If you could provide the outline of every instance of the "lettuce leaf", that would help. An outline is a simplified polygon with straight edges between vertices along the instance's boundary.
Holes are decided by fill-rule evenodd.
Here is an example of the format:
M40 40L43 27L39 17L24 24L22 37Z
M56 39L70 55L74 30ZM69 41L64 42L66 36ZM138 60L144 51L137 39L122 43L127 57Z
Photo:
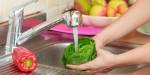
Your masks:
M85 38L80 38L78 44L78 51L75 51L74 44L72 43L64 49L64 53L63 60L64 65L69 64L73 64L77 65L85 63L94 59L95 57L96 59L96 54L95 41L92 39L88 37L83 37Z

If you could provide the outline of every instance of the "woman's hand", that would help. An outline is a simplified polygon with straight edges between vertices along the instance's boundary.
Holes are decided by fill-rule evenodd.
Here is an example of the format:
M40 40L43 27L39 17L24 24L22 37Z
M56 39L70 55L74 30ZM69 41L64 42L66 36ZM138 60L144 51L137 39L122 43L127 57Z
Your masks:
M97 57L95 59L87 63L79 65L69 65L71 64L66 65L67 67L73 69L77 70L84 71L92 73L95 73L108 71L108 68L110 70L113 66L115 64L114 60L115 62L115 56L117 56L109 52L104 50L100 50L100 51L96 53L98 54Z
M97 53L99 53L99 51L101 51L104 46L104 43L102 39L101 41L101 37L99 35L95 35L93 38L95 42L96 49ZM98 54L97 54L97 55L98 55Z

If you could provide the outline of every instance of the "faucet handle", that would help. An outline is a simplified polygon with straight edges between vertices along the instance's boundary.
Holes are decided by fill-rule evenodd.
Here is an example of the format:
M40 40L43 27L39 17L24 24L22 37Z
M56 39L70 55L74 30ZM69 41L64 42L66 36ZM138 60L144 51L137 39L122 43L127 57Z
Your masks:
M69 11L65 13L64 14L63 18L66 24L70 27L76 27L80 24L82 20L81 13L79 11L73 10L74 11Z
M71 19L71 26L75 27L79 25L81 22L81 15L79 11L73 11Z

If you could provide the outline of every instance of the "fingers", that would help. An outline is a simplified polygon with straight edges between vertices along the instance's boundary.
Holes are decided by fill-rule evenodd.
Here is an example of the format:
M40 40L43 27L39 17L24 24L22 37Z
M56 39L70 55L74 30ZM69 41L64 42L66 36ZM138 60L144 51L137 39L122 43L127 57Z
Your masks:
M88 67L80 65L71 65L70 64L66 65L66 66L71 69L83 71L88 69Z
M96 61L98 60L96 59L93 60L93 61L80 65L69 65L71 64L66 65L67 67L75 70L84 71L90 73L100 73L100 72L104 73L109 71L113 69L111 68L101 67L97 65Z
M95 65L96 63L96 59L94 59L94 60L84 64L80 65L72 65L68 64L66 65L67 67L72 69L85 71L88 70L95 70L97 66Z
M68 65L70 64L66 65L68 67L75 70L84 71L88 73L97 73L98 71L99 70L92 69L88 67L85 65Z
M95 70L87 70L84 72L93 73L95 74L96 73L106 73L112 70L114 68L101 69L103 68L99 68Z

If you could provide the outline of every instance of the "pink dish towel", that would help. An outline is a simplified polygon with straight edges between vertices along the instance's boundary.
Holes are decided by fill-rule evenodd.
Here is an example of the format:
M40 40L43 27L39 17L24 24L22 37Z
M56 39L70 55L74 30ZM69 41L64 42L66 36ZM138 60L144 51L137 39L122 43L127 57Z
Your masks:
M102 31L104 29L100 27L86 26L79 26L78 29L78 34L81 35L93 35L97 34L97 33ZM31 18L24 20L24 24L23 25L25 29L28 29L33 27L43 22L42 20L35 18ZM49 30L51 30L61 32L68 33L72 33L72 31L73 33L72 28L68 27L66 24L62 23L59 24Z
M29 19L25 19L23 22L23 27L27 28L31 28L45 21L35 18L27 18Z
M78 29L78 34L81 35L93 35L97 34L97 33L102 31L104 29L100 27L86 26L79 26ZM72 33L72 31L73 33L72 28L69 27L63 23L61 23L57 25L51 29L50 30L61 32L68 33Z

